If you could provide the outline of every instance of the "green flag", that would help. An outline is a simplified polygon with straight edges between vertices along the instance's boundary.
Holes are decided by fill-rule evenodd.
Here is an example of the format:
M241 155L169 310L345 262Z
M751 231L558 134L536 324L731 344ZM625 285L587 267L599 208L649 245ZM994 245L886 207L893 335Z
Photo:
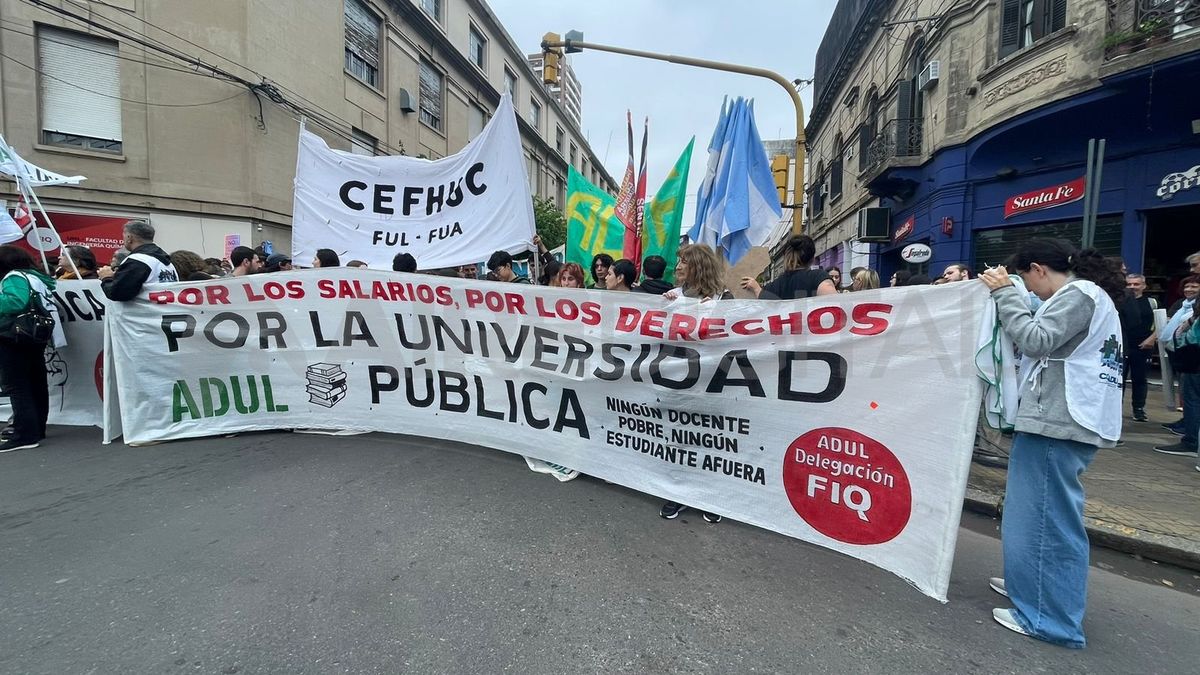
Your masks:
M694 136L682 153L653 199L645 208L642 236L642 258L652 255L658 255L664 258L667 264L663 280L673 283L682 223L688 175L694 142ZM641 261L636 261L640 268Z
M577 263L583 268L588 276L592 275L591 264L593 256L604 252L618 259L622 257L623 250L624 226L615 215L616 199L589 181L571 166L568 174L567 203L564 211L567 221L567 239L564 251L564 261Z

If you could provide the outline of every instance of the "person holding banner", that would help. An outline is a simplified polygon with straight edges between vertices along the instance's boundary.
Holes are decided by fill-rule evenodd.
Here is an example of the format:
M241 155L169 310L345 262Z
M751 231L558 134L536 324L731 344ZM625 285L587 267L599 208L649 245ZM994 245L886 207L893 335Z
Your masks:
M109 299L117 301L130 301L139 294L145 284L175 282L179 280L177 272L166 252L153 243L155 231L152 225L144 220L130 220L124 224L124 239L125 249L131 252L116 272L109 266L102 267L98 272L98 277L102 280L101 289Z
M340 259L336 252L331 249L322 248L317 250L312 265L313 268L322 268L341 267Z
M32 311L50 315L55 320L49 342L54 347L67 346L51 293L57 282L38 271L31 256L21 248L5 245L0 247L0 378L3 390L10 400L13 413L12 433L0 443L0 453L36 448L45 437L49 408L49 387L46 369L46 344L9 331L16 324L13 320Z
M1084 493L1080 478L1100 448L1114 447L1121 434L1122 360L1121 327L1114 301L1124 297L1125 283L1118 264L1092 249L1080 251L1060 239L1033 239L1021 245L1012 262L1029 290L1045 303L1033 313L1023 291L1014 284L1004 266L988 269L979 277L990 290L1002 328L1024 356L1002 524L1004 577L990 579L992 589L1010 598L1014 607L993 609L993 618L1009 630L1066 647L1081 648L1086 645L1082 624L1086 602L1089 543L1083 521Z
M725 287L723 276L723 263L712 248L703 244L689 244L680 247L677 254L677 263L675 273L675 280L680 286L662 295L673 301L680 295L705 301L715 298L724 299L732 299L732 295Z
M562 288L572 288L579 289L584 287L585 275L582 268L579 264L571 262L566 262L559 271L556 277L556 286Z
M810 269L812 261L815 256L815 241L807 235L796 235L789 241L784 256L785 273L763 287L755 279L748 277L741 278L741 287L752 292L761 299L797 299L838 293L838 289L830 274L821 269Z
M622 259L614 262L608 271L605 281L605 286L607 290L629 292L636 281L637 275L637 271L632 261L626 259Z
M501 282L530 284L529 280L522 276L517 275L513 270L513 256L505 251L496 251L490 257L488 261L487 266L490 272L495 275L496 280Z
M594 289L604 289L608 270L614 262L612 256L605 253L599 253L594 256L592 262L591 270L593 277L594 283L587 288Z

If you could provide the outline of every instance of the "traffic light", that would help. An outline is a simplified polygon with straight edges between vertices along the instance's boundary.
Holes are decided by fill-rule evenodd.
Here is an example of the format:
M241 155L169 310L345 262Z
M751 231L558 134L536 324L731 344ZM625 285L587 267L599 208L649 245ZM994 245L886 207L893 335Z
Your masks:
M552 44L558 43L562 40L559 35L555 33L546 33L543 37L543 51L542 74L544 84L549 85L557 84L559 80L560 66L560 60L563 54L562 46L549 46Z
M771 167L779 199L781 205L787 205L788 183L790 159L787 155L781 154L773 157L771 161Z

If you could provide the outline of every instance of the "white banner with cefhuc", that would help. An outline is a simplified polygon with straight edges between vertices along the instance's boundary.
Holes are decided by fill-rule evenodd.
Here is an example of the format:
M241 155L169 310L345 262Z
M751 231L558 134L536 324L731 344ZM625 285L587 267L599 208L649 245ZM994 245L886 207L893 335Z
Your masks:
M355 258L374 268L390 270L395 255L409 252L422 270L485 262L494 251L518 252L533 249L534 217L522 146L510 95L506 93L485 129L457 154L433 161L405 156L364 156L329 148L320 136L301 128L294 191L292 254L297 265L308 266L319 249L328 248L339 254L343 264Z

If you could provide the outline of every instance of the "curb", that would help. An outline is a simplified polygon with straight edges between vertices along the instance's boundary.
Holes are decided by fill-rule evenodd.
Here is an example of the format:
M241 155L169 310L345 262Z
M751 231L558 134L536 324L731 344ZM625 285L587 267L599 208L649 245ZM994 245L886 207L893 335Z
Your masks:
M1200 543L1173 536L1156 533L1111 523L1095 518L1085 517L1085 528L1091 544L1169 564L1200 572ZM1003 496L968 486L964 501L964 509L992 517L1001 517L1003 508Z

